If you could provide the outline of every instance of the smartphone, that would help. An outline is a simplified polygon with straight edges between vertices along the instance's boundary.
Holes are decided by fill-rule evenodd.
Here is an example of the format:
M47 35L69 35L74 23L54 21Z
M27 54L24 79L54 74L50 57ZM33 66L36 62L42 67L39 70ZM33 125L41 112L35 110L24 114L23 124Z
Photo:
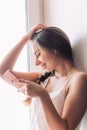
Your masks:
M9 70L7 71L6 72L3 76L3 78L6 82L15 87L18 89L24 85L24 83L15 82L18 81L19 77L18 77L11 71Z

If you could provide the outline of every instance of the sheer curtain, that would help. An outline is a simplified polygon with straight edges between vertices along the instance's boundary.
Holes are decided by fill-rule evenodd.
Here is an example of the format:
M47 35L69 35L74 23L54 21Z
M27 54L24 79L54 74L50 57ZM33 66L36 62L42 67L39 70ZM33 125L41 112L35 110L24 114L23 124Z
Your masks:
M21 0L2 0L2 1L0 0L0 63L4 57L8 52L20 39L26 32L25 9L25 2L27 1ZM24 95L17 93L17 92L16 88L13 87L8 84L1 79L0 80L0 130L29 130L29 108L24 106L24 105L22 102L23 98L24 100ZM25 47L22 52L20 57L18 58L16 66L15 65L15 70L26 71L27 71L27 62L26 47Z

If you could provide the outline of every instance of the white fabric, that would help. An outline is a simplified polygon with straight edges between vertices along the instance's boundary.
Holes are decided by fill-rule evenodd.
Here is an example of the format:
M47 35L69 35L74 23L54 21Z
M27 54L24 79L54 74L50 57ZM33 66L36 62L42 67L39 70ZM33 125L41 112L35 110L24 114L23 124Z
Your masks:
M32 100L31 109L31 126L30 130L49 130L48 126L47 125L43 114L42 109L38 100L34 99ZM65 89L69 80L67 81L61 86L60 86L58 90L53 92L49 93L53 103L58 113L61 115L61 114L63 107L66 95ZM80 130L79 127L80 127L80 123L79 126L74 130Z

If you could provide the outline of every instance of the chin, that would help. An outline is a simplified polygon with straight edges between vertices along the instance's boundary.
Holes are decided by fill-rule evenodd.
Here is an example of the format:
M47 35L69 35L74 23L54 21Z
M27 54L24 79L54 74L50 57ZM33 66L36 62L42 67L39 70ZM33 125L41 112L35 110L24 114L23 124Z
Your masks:
M52 69L46 69L47 72L52 72L54 70Z
M44 71L51 72L55 69L51 68L50 68L46 66L44 66L43 69Z

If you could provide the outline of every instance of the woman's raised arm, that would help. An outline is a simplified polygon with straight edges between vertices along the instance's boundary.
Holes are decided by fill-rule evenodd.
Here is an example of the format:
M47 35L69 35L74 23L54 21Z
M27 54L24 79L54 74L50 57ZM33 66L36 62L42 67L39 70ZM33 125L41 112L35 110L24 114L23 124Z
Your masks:
M2 62L1 64L0 62L0 77L3 78L3 79L11 84L14 84L10 82L12 81L10 80L17 78L15 79L19 78L26 79L28 80L29 79L35 81L38 77L40 74L36 73L30 73L32 74L21 72L17 72L13 71L13 69L18 57L20 54L22 50L26 44L31 38L34 33L40 29L42 29L46 26L39 24L34 26L33 26L27 34L15 45L5 57Z
M28 41L29 40L30 40L32 35L37 31L40 29L43 29L45 27L43 25L39 24L35 26L30 29L29 33L26 34L19 42L20 43L17 43L15 47L12 48L12 49L6 56L0 65L0 76L1 78L3 74L8 70L12 70L15 64L17 59L23 48Z

